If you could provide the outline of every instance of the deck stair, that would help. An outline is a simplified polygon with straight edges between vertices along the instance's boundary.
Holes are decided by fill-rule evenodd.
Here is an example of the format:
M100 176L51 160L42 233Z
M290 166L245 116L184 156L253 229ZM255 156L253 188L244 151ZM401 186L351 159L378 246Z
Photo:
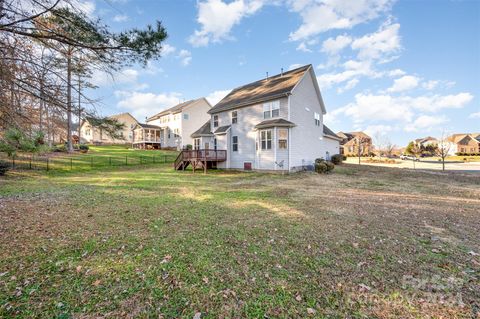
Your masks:
M201 150L184 150L180 152L176 159L174 163L174 170L184 170L190 165L192 166L194 173L196 169L203 169L205 173L208 168L216 168L218 162L226 161L226 150L214 150L205 149Z

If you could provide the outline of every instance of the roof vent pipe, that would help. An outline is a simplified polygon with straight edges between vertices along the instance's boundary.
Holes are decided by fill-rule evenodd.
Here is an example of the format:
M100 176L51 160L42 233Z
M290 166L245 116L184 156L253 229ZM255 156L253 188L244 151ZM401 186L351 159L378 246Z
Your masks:
M283 76L283 68L281 68L281 76Z
M267 71L266 74L266 78L268 81L269 76Z

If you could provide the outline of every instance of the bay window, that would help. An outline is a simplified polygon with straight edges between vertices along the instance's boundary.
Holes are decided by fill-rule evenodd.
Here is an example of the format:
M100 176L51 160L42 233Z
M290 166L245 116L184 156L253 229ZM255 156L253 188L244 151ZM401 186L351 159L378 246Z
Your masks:
M287 149L288 142L288 129L278 129L278 143L279 149Z
M261 132L261 149L264 150L270 150L272 147L272 130L264 130L262 131Z

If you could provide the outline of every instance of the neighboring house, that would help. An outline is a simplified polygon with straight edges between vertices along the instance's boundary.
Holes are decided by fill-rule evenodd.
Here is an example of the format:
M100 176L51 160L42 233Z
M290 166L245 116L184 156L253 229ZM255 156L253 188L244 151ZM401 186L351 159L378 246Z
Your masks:
M449 155L459 154L472 155L480 154L480 133L474 133L470 134L466 133L460 134L454 134L449 137L448 140L451 144L450 145Z
M363 132L339 132L335 134L341 138L340 153L346 156L358 156L359 152L359 147L361 156L366 156L370 155L373 151L372 140L370 136Z
M146 123L149 127L145 127L143 136L148 137L149 133L156 137L158 132L158 138L153 141L147 141L148 145L158 144L157 147L166 148L166 147L180 149L187 148L187 145L193 145L193 141L191 134L211 117L207 112L211 109L211 105L204 97L181 103L157 114L147 119ZM134 146L141 146L143 142L139 140L134 142ZM141 132L140 127L137 127L137 133Z
M430 145L435 146L436 144L437 146L439 142L436 138L430 136L426 137L417 139L414 140L414 143L419 146L426 147Z
M133 135L132 131L134 127L139 123L130 113L122 113L115 115L109 116L110 119L116 119L120 123L124 124L123 129L117 132L119 136L124 138L115 139L101 129L92 125L95 120L94 118L88 117L82 122L80 132L80 141L84 143L99 144L119 144L132 143L133 139Z
M316 158L328 159L333 155L339 153L339 144L340 138L323 124L323 116L326 111L312 65L308 65L236 88L212 108L208 112L212 117L191 135L194 140L194 149L199 152L186 152L180 155L176 165L177 170L188 165L189 155L194 154L208 157L208 160L214 162L212 166L222 168L296 171L313 164Z
M161 134L162 130L159 126L141 123L137 123L133 129L133 137L132 144L133 148L148 149L157 149L161 148Z

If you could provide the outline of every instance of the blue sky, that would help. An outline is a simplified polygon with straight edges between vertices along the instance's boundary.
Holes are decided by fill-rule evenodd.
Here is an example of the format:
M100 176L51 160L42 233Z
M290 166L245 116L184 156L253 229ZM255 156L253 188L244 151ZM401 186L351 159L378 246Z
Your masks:
M93 80L99 87L93 94L103 99L97 109L102 116L128 111L141 120L183 100L206 96L213 104L233 88L264 77L266 72L272 75L299 65L313 64L327 109L325 123L335 131L365 130L372 135L384 134L395 144L403 146L411 139L428 135L439 136L444 130L448 133L480 131L480 1L444 0L403 1L381 0L235 0L171 0L153 1L117 0L83 0L86 10L99 17L116 31L134 27L142 27L158 19L163 22L169 34L162 58L149 64L146 68L131 66L116 75L113 81L97 71Z

